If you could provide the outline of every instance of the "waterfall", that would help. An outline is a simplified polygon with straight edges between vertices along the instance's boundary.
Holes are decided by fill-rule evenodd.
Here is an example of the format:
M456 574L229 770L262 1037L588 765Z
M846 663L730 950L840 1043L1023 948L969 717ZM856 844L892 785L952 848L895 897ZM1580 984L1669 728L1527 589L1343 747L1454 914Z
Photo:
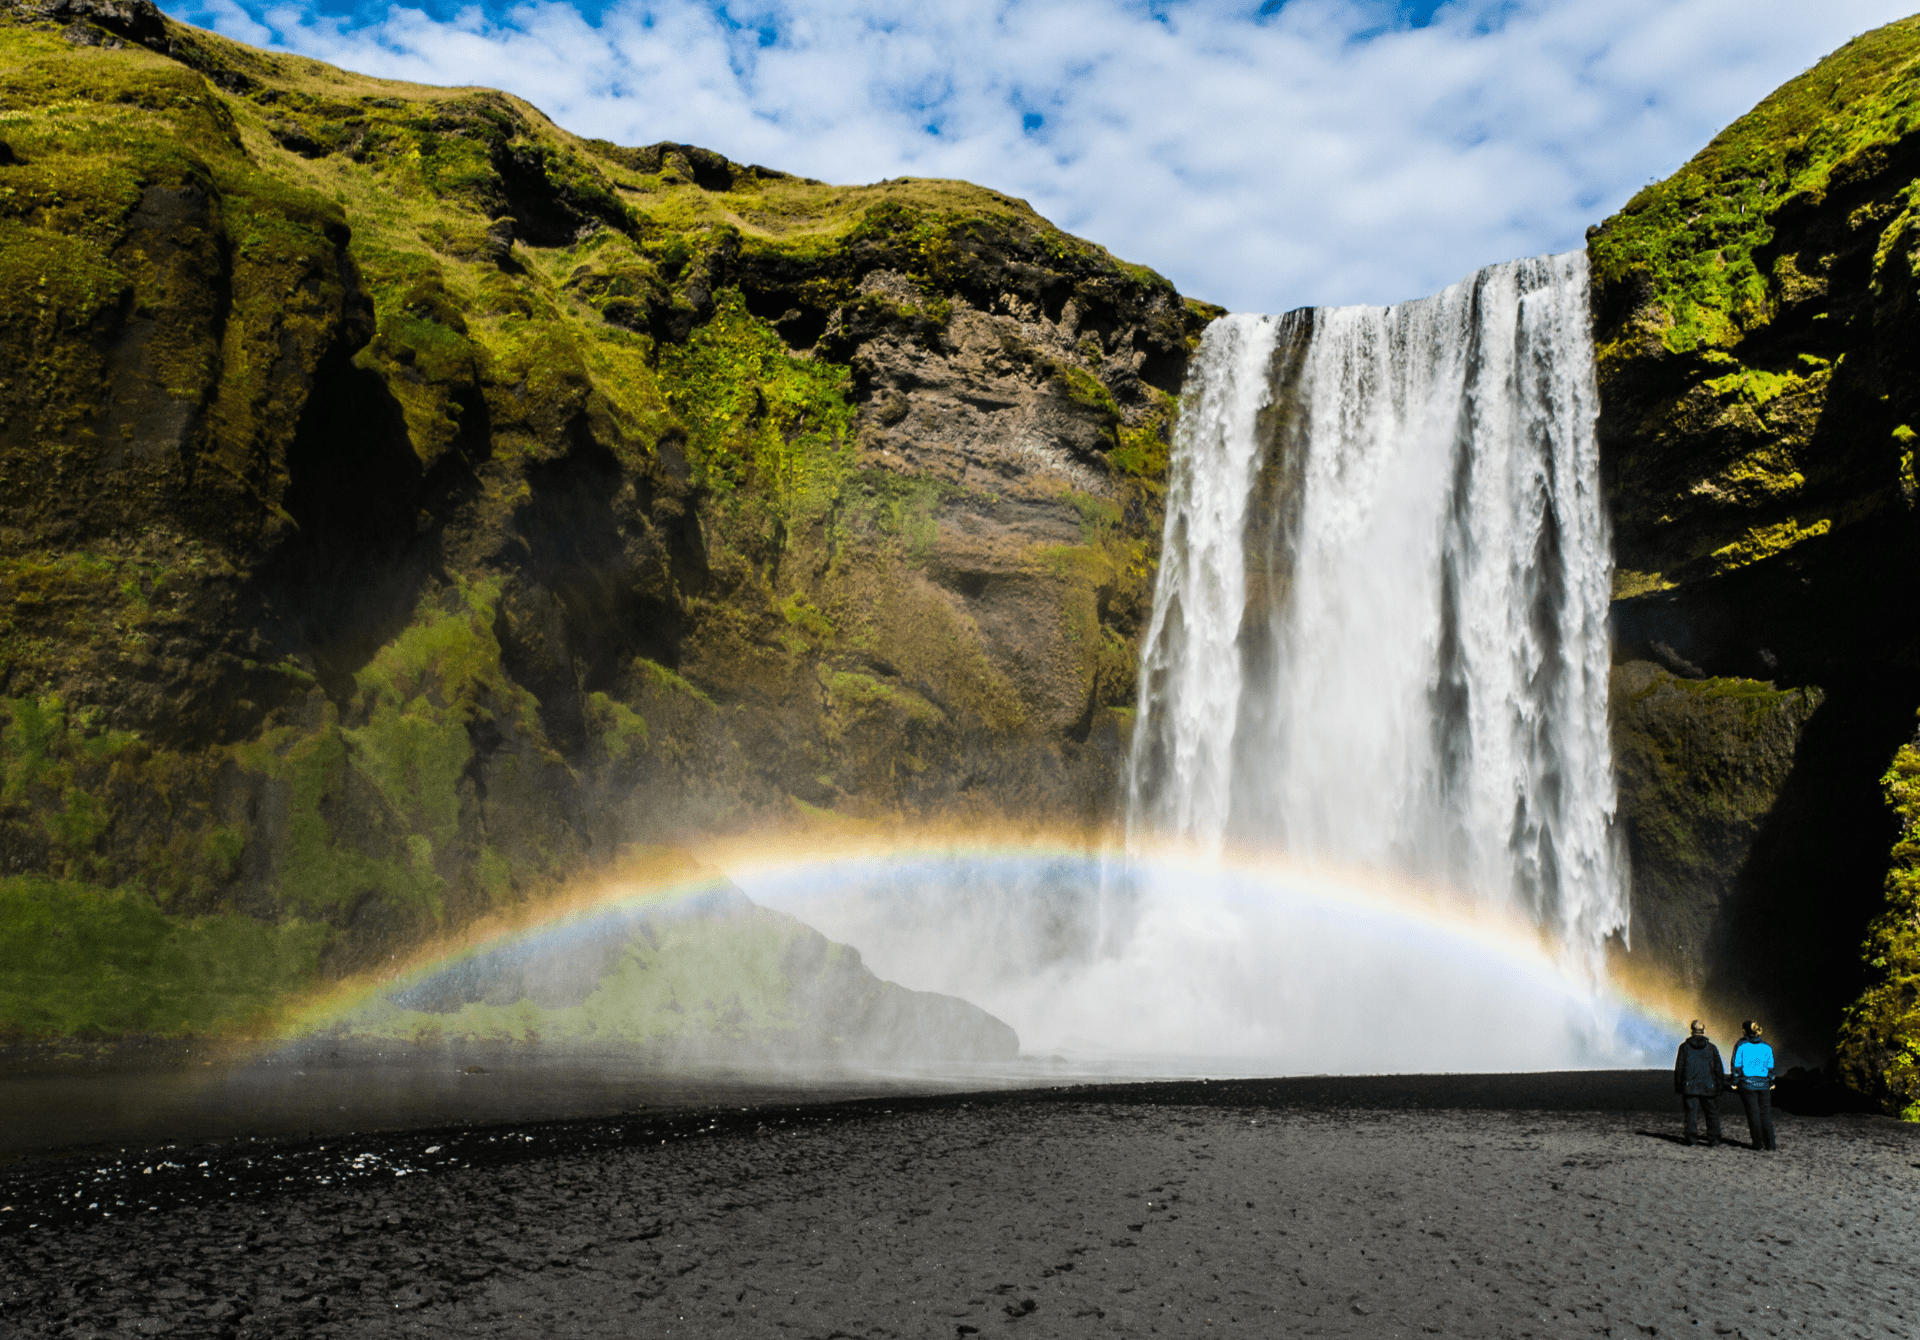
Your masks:
M1597 483L1596 406L1585 252L1494 266L1432 298L1391 307L1306 310L1283 318L1226 316L1206 330L1176 434L1160 575L1143 655L1140 704L1129 779L1129 837L1174 836L1215 852L1228 845L1282 850L1298 861L1411 874L1526 913L1567 949L1589 953L1627 922L1623 862L1613 828L1615 800L1606 715L1610 546Z

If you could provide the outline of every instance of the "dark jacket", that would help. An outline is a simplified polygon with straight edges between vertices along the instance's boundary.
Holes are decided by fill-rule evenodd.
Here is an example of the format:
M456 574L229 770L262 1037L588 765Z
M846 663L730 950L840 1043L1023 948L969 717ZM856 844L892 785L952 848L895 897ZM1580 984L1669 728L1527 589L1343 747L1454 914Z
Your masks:
M1717 1095L1723 1086L1724 1068L1717 1047L1704 1037L1690 1037L1680 1045L1676 1057L1674 1072L1674 1091L1679 1094L1705 1096Z

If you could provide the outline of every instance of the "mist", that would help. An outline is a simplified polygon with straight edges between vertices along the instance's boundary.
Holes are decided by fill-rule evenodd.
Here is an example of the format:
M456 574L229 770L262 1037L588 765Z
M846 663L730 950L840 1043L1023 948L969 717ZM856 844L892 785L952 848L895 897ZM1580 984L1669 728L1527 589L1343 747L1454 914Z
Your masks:
M757 903L787 912L861 952L872 972L913 989L963 996L1015 1028L1025 1056L1055 1059L1073 1068L1116 1074L1267 1074L1546 1070L1655 1064L1663 1025L1570 962L1559 963L1526 927L1447 908L1401 905L1376 890L1269 867L1241 868L1175 860L1109 861L1093 856L958 856L836 861L732 872L735 882Z

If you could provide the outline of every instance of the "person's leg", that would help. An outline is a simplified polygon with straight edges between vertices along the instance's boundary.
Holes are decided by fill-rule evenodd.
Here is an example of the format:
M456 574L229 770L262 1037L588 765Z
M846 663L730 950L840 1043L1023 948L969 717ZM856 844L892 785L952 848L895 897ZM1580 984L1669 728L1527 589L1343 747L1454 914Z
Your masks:
M1751 1147L1757 1151L1765 1148L1765 1138L1760 1111L1760 1100L1766 1095L1762 1092L1742 1088L1738 1091L1748 1121Z
M1696 1142L1701 1100L1697 1095L1687 1094L1683 1096L1684 1128L1684 1144L1691 1146Z
M1717 1146L1722 1137L1718 1095L1707 1095L1702 1100L1706 1110L1707 1122L1707 1143L1710 1147Z
M1767 1090L1756 1091L1757 1104L1760 1118L1760 1126L1764 1139L1764 1148L1770 1151L1778 1149L1771 1107L1771 1092Z

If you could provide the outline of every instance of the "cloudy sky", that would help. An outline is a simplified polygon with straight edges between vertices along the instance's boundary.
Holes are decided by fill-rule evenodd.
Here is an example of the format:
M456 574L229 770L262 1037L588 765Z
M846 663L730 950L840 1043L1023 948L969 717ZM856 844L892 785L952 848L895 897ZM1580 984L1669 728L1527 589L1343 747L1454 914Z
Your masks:
M246 0L162 0L169 13L247 42L297 51L368 73L436 84L482 84L513 90L574 131L638 145L668 139L705 145L735 158L847 184L903 175L961 177L1025 198L1053 221L1171 277L1183 291L1242 310L1398 300L1434 291L1486 262L1579 246L1583 232L1652 178L1667 174L1766 93L1857 33L1900 16L1920 0L1049 0L627 0L391 6L371 0L315 0L302 6Z

